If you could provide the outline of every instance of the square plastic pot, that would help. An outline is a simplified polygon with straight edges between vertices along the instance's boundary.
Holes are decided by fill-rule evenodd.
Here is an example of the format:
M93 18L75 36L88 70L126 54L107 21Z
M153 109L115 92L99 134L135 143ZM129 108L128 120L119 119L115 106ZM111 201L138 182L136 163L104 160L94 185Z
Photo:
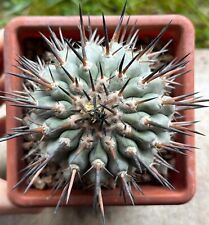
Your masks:
M164 16L131 16L130 22L130 26L134 24L136 19L138 20L138 25L140 29L139 35L142 40L146 38L154 38L160 31L165 24L172 20L172 22L162 39L164 41L168 40L172 37L173 43L171 47L172 54L176 57L180 58L184 56L188 53L191 53L189 57L190 63L186 66L186 70L191 70L187 75L179 77L178 81L184 85L176 89L174 94L179 95L186 93L190 93L194 91L194 31L192 24L187 18L177 15L168 15ZM16 60L18 55L24 55L26 47L25 45L28 39L34 41L40 38L39 31L43 32L44 34L48 35L48 26L56 30L61 27L65 37L79 40L79 33L78 31L79 17L19 17L12 20L6 28L5 33L4 56L4 64L5 72L19 72L17 68L13 66L17 64ZM177 190L171 191L166 188L159 185L142 185L144 196L133 190L136 205L149 204L180 204L189 201L192 197L195 191L195 157L194 152L189 152L187 156L176 155L176 168L180 173L171 172L169 180ZM20 178L20 169L24 167L22 159L23 155L22 142L22 138L17 138L12 140L8 141L7 147L8 151L7 172L8 186L8 195L15 204L22 206L55 206L59 198L60 192L50 199L50 190L39 190L32 188L24 195L24 184L13 190L12 187L17 183ZM73 189L69 205L92 205L92 192ZM104 205L124 205L123 197L120 196L118 188L114 190L107 190L103 191ZM21 117L21 110L11 106L7 105L7 119L6 124L8 133L12 128L17 126L17 120L14 119L14 116ZM21 90L21 86L22 80L13 76L7 75L5 81L5 91L17 90ZM110 37L113 32L119 17L111 16L107 16L106 21ZM96 16L91 18L92 27L98 27L98 32L103 35L102 26L102 18ZM194 136L179 136L178 139L182 142L189 145L194 145ZM184 112L185 120L194 120L194 110L188 110ZM84 23L87 24L87 19L85 16Z

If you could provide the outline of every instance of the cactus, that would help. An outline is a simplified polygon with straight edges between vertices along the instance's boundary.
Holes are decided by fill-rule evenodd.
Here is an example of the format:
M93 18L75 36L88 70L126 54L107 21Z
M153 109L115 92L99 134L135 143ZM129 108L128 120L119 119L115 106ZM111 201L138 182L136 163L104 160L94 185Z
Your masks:
M157 167L162 166L172 170L176 169L162 157L161 152L175 152L183 154L194 147L176 142L173 137L177 133L184 135L195 133L200 133L188 127L197 121L178 121L181 110L205 107L201 103L207 100L196 98L196 92L173 97L171 95L173 88L179 85L174 79L187 73L184 69L189 61L187 59L188 55L180 59L175 59L168 63L158 63L158 56L166 51L170 41L159 51L154 53L154 49L169 26L170 22L162 29L158 36L151 41L146 47L137 49L136 45L138 38L138 30L134 31L128 36L127 31L129 20L123 25L126 4L124 5L118 24L110 40L104 15L102 15L104 37L100 39L92 29L90 16L88 22L88 36L84 26L81 7L80 11L80 41L78 45L71 40L64 39L60 28L58 37L49 27L50 39L41 33L41 35L51 50L50 61L46 63L38 57L36 63L24 57L19 57L18 67L22 72L8 74L23 79L23 91L14 91L6 94L0 98L24 109L21 127L14 128L12 132L2 137L1 141L24 136L24 144L32 143L29 152L25 157L34 156L34 160L24 169L25 173L15 187L24 181L29 180L25 193L32 186L35 180L49 164L53 162L63 168L63 174L58 183L54 185L54 189L63 189L56 209L63 203L68 204L72 188L81 178L85 187L94 187L93 203L95 208L98 206L104 220L104 211L102 195L102 187L111 188L120 187L124 197L134 204L131 186L143 193L135 178L137 174L149 173L160 183L170 189L175 188L160 172ZM157 61L159 66L154 66Z

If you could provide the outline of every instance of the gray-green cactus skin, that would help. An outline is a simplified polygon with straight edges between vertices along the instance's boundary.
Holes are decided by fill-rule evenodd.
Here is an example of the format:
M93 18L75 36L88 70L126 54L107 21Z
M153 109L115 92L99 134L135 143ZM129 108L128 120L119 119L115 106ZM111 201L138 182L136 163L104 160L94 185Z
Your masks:
M182 153L190 148L174 141L172 137L176 133L186 134L193 131L188 128L194 121L177 122L176 115L177 110L200 107L195 101L194 93L171 98L171 91L177 84L174 79L185 73L185 67L188 62L186 57L174 60L167 64L163 64L157 67L152 66L158 61L158 56L165 52L170 41L159 51L155 52L154 48L169 25L164 27L156 38L144 48L136 48L138 37L138 30L131 36L125 39L129 18L124 18L124 8L113 36L110 40L104 16L102 17L104 32L104 38L99 38L90 26L90 18L88 27L89 35L85 33L82 14L80 8L80 43L76 44L72 41L64 39L60 29L58 36L49 28L51 38L41 34L52 52L51 62L47 64L38 58L36 63L21 56L19 62L20 74L10 74L24 79L23 91L15 91L7 96L2 98L13 103L16 107L23 107L26 111L22 126L14 129L13 133L3 137L1 141L24 135L26 139L33 142L33 148L29 151L39 155L38 162L31 167L17 185L32 175L32 179L27 187L26 191L31 187L36 177L38 177L50 161L65 165L61 197L58 205L64 202L63 197L68 201L76 177L80 176L84 180L83 184L94 188L94 204L99 204L103 216L102 186L114 188L120 186L125 195L134 204L130 184L140 191L141 190L135 180L135 173L148 172L163 185L171 189L172 185L158 172L158 166L162 165L170 169L176 170L160 156L162 151L172 151ZM123 26L123 20L128 22Z

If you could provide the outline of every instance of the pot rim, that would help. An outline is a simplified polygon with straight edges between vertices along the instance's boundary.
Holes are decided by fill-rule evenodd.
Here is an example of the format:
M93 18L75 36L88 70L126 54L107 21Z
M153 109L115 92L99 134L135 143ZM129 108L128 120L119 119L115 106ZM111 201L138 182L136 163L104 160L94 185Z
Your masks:
M191 22L186 17L179 15L161 15L143 16L132 15L130 21L130 25L135 23L135 20L138 19L139 25L144 31L158 33L160 28L161 28L171 20L172 20L169 30L173 29L177 39L179 40L180 45L177 50L177 56L183 56L190 52L190 63L187 67L187 70L191 70L187 76L187 78L182 78L185 84L183 92L192 92L194 89L194 28ZM8 24L5 30L5 43L9 43L4 46L4 59L5 71L15 72L15 68L12 65L21 48L18 45L18 39L22 32L28 29L37 30L38 27L42 31L46 26L55 27L61 27L65 30L70 28L77 29L77 25L79 21L79 16L22 16L14 19ZM193 196L195 192L195 186L196 182L195 173L195 153L190 151L184 161L184 165L187 169L181 177L183 184L175 191L170 191L163 187L146 185L143 185L144 196L134 192L136 205L139 204L181 204L190 200ZM16 204L23 206L55 206L59 195L47 200L46 191L44 195L40 190L31 190L26 194L19 188L11 190L18 180L18 167L19 153L17 147L18 139L8 141L7 146L8 155L7 168L8 190L8 194L11 200ZM91 205L92 199L91 193L86 193L80 192L80 194L74 191L70 201L70 205ZM118 189L104 192L104 205L125 205L122 198L118 194ZM20 88L20 81L17 85L15 82L17 78L6 76L5 85L5 90L8 91L12 89ZM7 105L7 133L14 125L14 120L10 118L15 115L15 109ZM109 27L114 27L118 21L119 16L106 16L106 22ZM93 27L101 27L101 16L91 16L91 23ZM184 113L189 120L194 120L194 110ZM194 136L185 137L185 142L194 145ZM87 17L84 15L84 24L87 24Z

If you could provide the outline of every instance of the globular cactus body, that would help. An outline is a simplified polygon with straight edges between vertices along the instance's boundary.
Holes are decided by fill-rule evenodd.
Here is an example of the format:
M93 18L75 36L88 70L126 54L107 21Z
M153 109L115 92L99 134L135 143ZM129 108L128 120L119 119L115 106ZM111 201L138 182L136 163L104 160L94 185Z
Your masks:
M38 58L37 62L30 61L24 57L20 57L19 62L22 73L13 75L25 79L23 92L18 91L2 98L13 103L13 105L27 109L21 127L14 128L14 132L2 138L4 140L25 135L27 140L33 143L33 147L28 151L38 153L39 157L37 162L28 170L26 175L18 184L27 178L33 176L26 190L30 188L35 180L51 161L65 166L62 185L63 189L58 206L66 200L68 202L73 184L81 174L85 184L90 187L95 187L94 202L95 206L99 203L102 215L104 214L102 195L102 186L111 187L120 186L126 197L126 194L134 205L134 202L130 186L131 183L137 190L142 191L135 180L135 174L147 171L162 184L170 188L174 188L158 171L158 166L162 165L170 169L176 170L161 157L160 152L171 151L182 153L191 147L175 142L171 137L176 133L186 134L193 131L187 127L195 122L189 121L180 122L176 121L175 115L177 108L183 109L188 107L194 108L203 106L195 103L194 93L175 97L170 96L173 86L177 85L175 78L185 73L185 66L188 62L186 58L176 59L165 65L153 66L159 55L166 51L167 45L154 55L153 49L169 25L164 27L158 36L145 48L136 49L137 32L124 43L126 27L122 30L122 24L124 17L124 9L111 39L109 41L107 26L103 15L104 41L98 38L89 24L89 35L88 40L84 29L82 14L80 9L80 32L81 40L77 48L72 41L64 39L59 29L59 39L50 28L51 39L41 34L48 45L52 53L51 61L48 65Z

